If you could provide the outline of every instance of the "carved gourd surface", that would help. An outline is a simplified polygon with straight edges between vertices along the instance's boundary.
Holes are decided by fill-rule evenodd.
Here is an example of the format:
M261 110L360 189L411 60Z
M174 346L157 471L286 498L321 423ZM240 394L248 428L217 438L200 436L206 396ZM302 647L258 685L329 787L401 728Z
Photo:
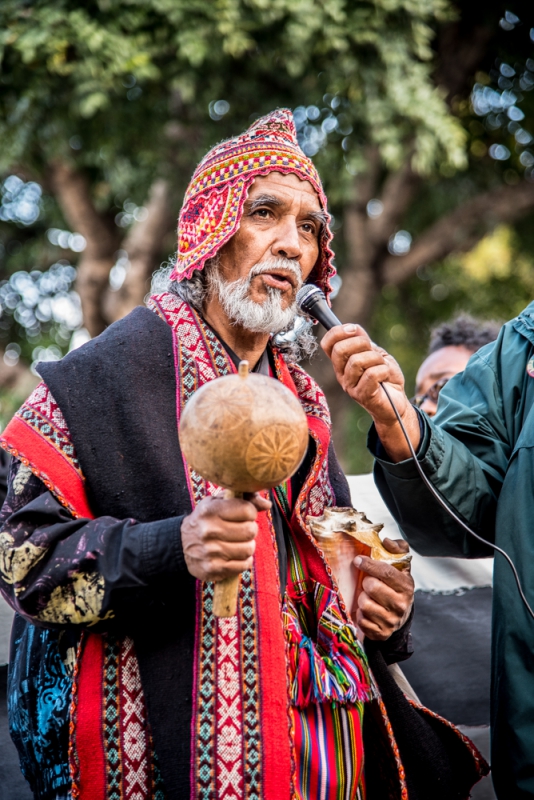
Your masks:
M246 454L246 466L251 475L259 481L269 484L274 482L280 483L298 467L300 459L298 438L288 426L275 424L267 427L257 433L250 442Z
M215 393L206 393L201 396L197 405L198 424L213 430L219 429L229 432L234 430L250 419L253 407L254 399L252 391L246 385L242 386L233 384L221 385Z
M182 451L189 465L201 476L215 485L241 492L251 492L274 487L290 477L299 466L307 449L308 431L306 415L298 399L278 381L263 375L249 374L245 377L239 375L225 376L202 386L186 404L182 412L179 432Z

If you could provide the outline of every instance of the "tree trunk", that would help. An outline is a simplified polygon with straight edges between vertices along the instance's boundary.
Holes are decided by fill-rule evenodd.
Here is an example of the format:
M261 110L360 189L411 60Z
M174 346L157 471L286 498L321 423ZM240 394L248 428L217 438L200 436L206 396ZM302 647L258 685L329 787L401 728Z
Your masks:
M115 254L119 247L120 235L112 220L98 213L92 201L89 184L84 175L65 162L55 160L49 165L49 179L64 216L71 230L83 235L87 243L79 262L77 272L76 288L80 296L85 327L93 338L104 330L107 324L103 314L102 301L109 282L109 274L115 260Z
M65 162L53 161L49 168L50 183L70 229L83 235L87 243L78 264L76 286L81 299L84 324L92 338L104 330L109 323L121 318L142 302L149 288L151 274L157 266L157 261L160 256L162 238L172 228L173 218L169 206L169 187L167 181L159 179L153 183L147 205L147 217L134 223L121 244L121 235L113 220L98 213L92 201L89 184L84 175ZM120 290L112 292L109 287L109 276L119 249L124 249L128 254L131 267Z
M146 205L147 213L146 219L135 222L122 243L122 248L127 252L130 266L122 286L116 291L108 289L104 299L104 314L109 323L121 318L143 302L146 295L150 288L150 280L162 252L162 239L174 225L174 216L171 212L169 185L166 180L157 179L151 187L149 199Z
M357 323L366 328L370 323L375 306L384 283L382 265L388 253L387 249L390 236L395 232L420 185L421 179L414 174L408 162L398 171L387 176L379 189L380 163L378 153L375 149L367 151L366 158L369 168L365 174L356 176L353 187L353 199L345 209L343 230L347 252L347 262L341 274L343 282L341 291L333 302L334 311L341 321ZM310 369L326 393L334 423L333 430L334 444L342 460L347 448L347 419L354 401L342 390L336 379L329 360L321 353L311 362ZM374 198L382 202L383 212L374 219L367 214L367 203Z

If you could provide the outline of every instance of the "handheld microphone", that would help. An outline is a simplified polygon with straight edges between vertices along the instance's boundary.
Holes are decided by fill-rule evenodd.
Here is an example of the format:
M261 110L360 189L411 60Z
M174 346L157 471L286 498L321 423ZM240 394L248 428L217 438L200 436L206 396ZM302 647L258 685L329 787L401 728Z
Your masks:
M380 384L390 404L400 426L416 468L423 482L439 504L457 524L478 541L490 547L505 558L512 570L521 599L530 617L534 620L534 612L527 600L515 565L506 551L481 536L471 529L447 503L442 497L424 472L405 427L402 419L386 386L381 382ZM322 324L327 331L335 326L343 324L329 307L324 294L320 288L313 284L304 284L297 293L296 302L300 310Z
M328 332L332 327L343 324L341 322L329 307L324 294L320 288L312 284L304 284L298 291L296 297L296 302L300 310L322 324Z

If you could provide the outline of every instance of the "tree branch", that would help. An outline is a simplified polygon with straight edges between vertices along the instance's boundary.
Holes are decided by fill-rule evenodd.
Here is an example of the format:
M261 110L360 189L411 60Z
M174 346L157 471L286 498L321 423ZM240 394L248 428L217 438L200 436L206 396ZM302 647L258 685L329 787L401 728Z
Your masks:
M111 225L108 220L98 213L92 201L89 183L85 176L64 162L56 160L49 165L49 177L52 188L67 222L72 230L83 235L87 243L86 252L94 258L104 258L117 249L119 237L115 227Z
M146 208L148 213L146 219L135 223L122 243L122 247L128 254L130 266L123 284L117 291L107 290L104 306L105 316L110 322L121 318L138 305L142 304L145 296L149 290L151 276L157 265L157 261L161 254L162 240L174 223L174 217L171 213L169 184L166 180L158 179L152 185Z
M438 220L417 238L410 252L404 256L390 256L383 261L382 270L385 283L397 285L411 277L419 267L441 259L454 252L463 252L472 248L484 235L498 224L517 221L534 208L534 183L526 180L516 186L503 186L477 196L460 206L452 212Z
M91 336L96 336L104 330L107 324L102 312L102 299L109 282L109 273L114 263L114 257L119 245L119 234L115 227L96 210L92 201L89 184L85 176L64 162L56 160L49 165L49 178L51 186L65 218L72 231L78 232L84 236L86 244L78 265L76 287L81 299L84 320L84 324Z
M403 166L397 171L388 175L382 188L381 199L384 207L381 215L369 223L369 235L376 248L385 248L390 237L402 220L422 182L421 177L412 171L410 157Z

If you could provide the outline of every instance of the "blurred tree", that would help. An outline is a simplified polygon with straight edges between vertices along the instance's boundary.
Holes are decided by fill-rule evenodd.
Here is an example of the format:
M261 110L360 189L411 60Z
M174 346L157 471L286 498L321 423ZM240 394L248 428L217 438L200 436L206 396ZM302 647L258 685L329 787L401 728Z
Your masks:
M153 269L173 250L173 230L182 192L199 157L217 140L242 130L253 118L281 104L293 107L303 149L316 159L334 208L343 290L335 301L340 318L369 323L383 292L400 290L421 267L470 248L494 225L515 222L534 207L529 125L534 69L528 25L530 3L489 4L459 0L453 7L444 0L199 0L77 0L5 0L0 6L2 69L0 76L0 171L21 181L13 188L5 181L0 230L7 253L2 278L34 265L45 275L53 261L66 268L77 259L77 284L86 328L92 336L144 299ZM320 375L337 418L338 442L343 442L343 417L349 407L333 382L329 369ZM69 327L53 315L32 327L58 344ZM16 324L31 332L33 319L18 306L35 309L27 290L15 304ZM24 192L36 191L42 187L38 217L24 216Z
M532 91L534 78L533 11L531 3L488 4L459 0L454 4L455 18L436 27L433 81L442 92L453 117L461 124L465 135L466 168L454 170L444 161L431 171L418 166L414 157L405 158L400 168L390 167L370 136L344 144L348 156L355 151L359 160L365 153L366 167L357 160L351 195L343 206L342 248L340 261L343 289L335 303L339 318L368 325L381 343L407 355L408 347L391 340L380 311L389 297L395 303L412 294L415 284L411 278L426 266L436 266L451 254L466 252L499 223L514 224L526 218L534 208L533 152L534 114ZM345 425L365 427L368 417L351 406L337 389L331 372L322 363L317 365L338 423L338 442L343 448ZM420 352L420 314L401 321L414 331L407 339L415 346L411 353ZM430 309L439 316L440 291L449 292L445 283L428 297ZM317 156L321 161L335 154L328 147ZM502 317L512 316L517 310L511 305ZM348 411L352 420L343 420ZM348 159L349 170L355 164ZM409 133L404 143L409 147Z
M84 236L86 246L79 261L77 287L81 297L85 324L92 336L143 300L151 272L162 255L162 240L175 221L179 196L201 153L222 136L241 130L255 116L284 103L293 105L319 98L327 91L352 106L350 115L327 113L337 141L355 125L377 132L377 143L386 163L399 164L405 150L404 140L408 134L415 164L427 168L441 162L457 166L463 162L463 135L429 80L431 24L445 16L445 0L395 0L391 3L306 0L252 0L198 0L193 4L188 0L102 0L95 2L6 0L0 9L3 53L0 135L3 143L0 167L37 180L54 197L70 230ZM110 295L108 280L118 249L126 250L129 270L121 287ZM308 151L316 152L325 141L324 125L307 127Z
M503 322L517 315L534 297L534 230L530 219L525 219L513 227L499 225L466 254L455 253L435 264L418 269L417 273L400 286L386 285L379 294L369 332L403 365L408 395L414 393L416 373L427 353L430 329L440 322L448 320L463 310L481 319ZM345 463L348 470L355 473L371 471L373 461L365 446L367 433L371 421L369 415L354 403L348 421L350 448L345 449Z

